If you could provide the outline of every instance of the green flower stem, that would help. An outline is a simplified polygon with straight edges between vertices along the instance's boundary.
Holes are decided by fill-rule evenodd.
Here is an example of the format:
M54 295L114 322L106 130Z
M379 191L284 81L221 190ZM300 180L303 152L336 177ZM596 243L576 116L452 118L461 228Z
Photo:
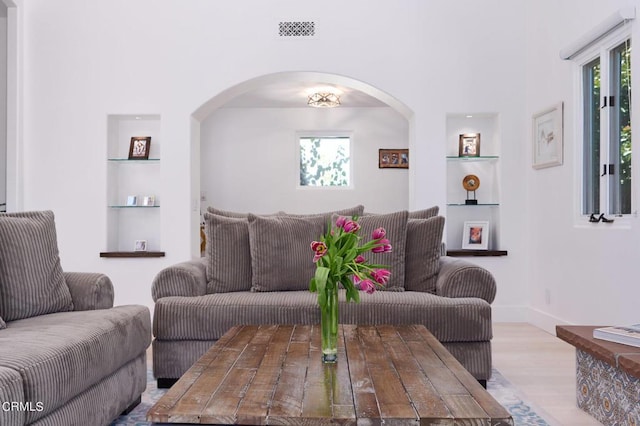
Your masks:
M326 303L324 307L321 307L321 332L322 360L326 363L335 363L337 359L337 347L338 325L338 296L337 285L334 284L333 289L326 288Z

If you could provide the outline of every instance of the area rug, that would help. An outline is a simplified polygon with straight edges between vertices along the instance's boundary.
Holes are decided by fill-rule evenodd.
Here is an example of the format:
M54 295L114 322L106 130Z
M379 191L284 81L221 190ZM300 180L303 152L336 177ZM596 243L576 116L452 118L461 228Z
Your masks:
M487 389L492 396L503 406L509 411L513 418L515 426L549 426L549 424L535 409L531 404L524 400L524 398L512 384L501 375L495 368L492 372L492 377L488 382ZM149 369L147 374L148 380L147 388L142 397L142 402L132 412L125 416L121 416L114 421L110 426L147 426L153 424L146 421L146 413L153 405L166 391L166 389L158 389L155 381L150 370Z

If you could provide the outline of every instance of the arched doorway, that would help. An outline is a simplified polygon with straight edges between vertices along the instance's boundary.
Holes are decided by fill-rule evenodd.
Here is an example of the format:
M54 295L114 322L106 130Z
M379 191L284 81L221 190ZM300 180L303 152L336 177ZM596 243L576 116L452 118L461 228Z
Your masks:
M384 148L409 148L413 113L408 107L389 94L367 83L340 75L311 72L283 72L258 77L233 86L210 99L192 114L192 179L193 197L201 200L200 212L210 205L223 209L259 213L284 210L293 213L305 213L337 209L357 204L364 204L368 211L380 212L384 209L407 209L409 202L409 170L383 170L378 167L378 150ZM354 186L348 191L331 190L321 191L308 191L296 186L296 170L300 164L295 152L297 132L302 131L352 131L355 148L353 152ZM307 106L305 89L322 86L337 89L342 92L342 106L331 110L314 110ZM192 247L196 250L199 237L194 235ZM384 203L378 201L382 197L388 197ZM195 214L192 220L201 220Z

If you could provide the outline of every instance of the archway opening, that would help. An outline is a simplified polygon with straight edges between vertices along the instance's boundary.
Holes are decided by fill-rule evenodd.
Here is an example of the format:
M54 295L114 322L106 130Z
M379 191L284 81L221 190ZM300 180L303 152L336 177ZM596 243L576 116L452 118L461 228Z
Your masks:
M411 145L413 112L395 97L367 83L340 75L310 72L284 72L258 77L238 84L216 95L196 110L192 116L192 198L200 200L200 215L208 206L241 212L268 213L279 211L294 213L310 213L339 209L363 204L367 211L381 213L409 208L410 169L387 169L379 167L379 149L408 149ZM351 144L350 161L352 180L348 188L308 188L300 186L300 171L299 140L301 135L327 136L348 135ZM308 90L315 87L327 87L341 92L341 107L317 110L306 105ZM200 236L194 235L194 251ZM201 221L202 217L194 215L194 220Z

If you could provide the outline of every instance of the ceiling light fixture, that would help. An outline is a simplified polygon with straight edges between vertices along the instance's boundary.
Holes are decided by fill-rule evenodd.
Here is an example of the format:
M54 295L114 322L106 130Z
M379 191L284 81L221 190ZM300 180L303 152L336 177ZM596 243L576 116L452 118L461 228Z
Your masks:
M336 107L340 105L340 99L338 95L334 93L326 92L318 92L312 94L308 96L308 105L313 107L324 108L329 108Z

